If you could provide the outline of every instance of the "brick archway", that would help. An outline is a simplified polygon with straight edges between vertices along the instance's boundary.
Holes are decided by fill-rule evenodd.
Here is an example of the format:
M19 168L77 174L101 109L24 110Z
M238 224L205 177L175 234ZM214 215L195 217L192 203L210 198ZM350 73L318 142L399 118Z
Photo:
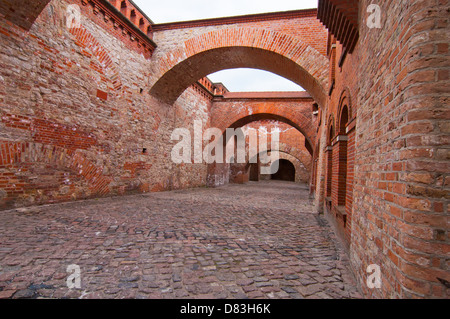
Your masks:
M166 103L173 104L183 91L197 80L215 72L226 69L242 67L260 69L272 72L284 77L298 84L308 91L320 106L326 105L326 97L325 90L328 86L328 70L329 60L315 49L298 39L279 32L252 28L229 28L206 33L186 41L177 48L166 54L154 63L159 67L155 71L156 75L151 81L150 93L157 98Z
M302 155L297 151L286 145L287 144L280 143L279 148L276 152L279 154L279 159L286 159L290 161L294 165L296 173L296 182L301 181L307 183L310 178L309 168L310 164L305 162ZM248 171L251 165L251 158L245 166L245 170ZM258 156L263 153L267 152L271 153L272 151L270 147L266 150L258 153Z
M123 95L125 90L124 90L120 75L115 66L113 61L107 51L98 41L87 29L82 26L76 28L70 28L69 31L74 37L74 42L82 48L89 50L89 52L84 52L83 54L87 55L91 54L98 62L102 68L101 72L108 81L110 81L115 95Z
M96 165L85 156L82 152L63 148L58 146L32 142L4 142L3 140L0 144L4 157L0 158L0 166L12 168L16 167L18 172L14 175L17 180L13 188L6 191L5 207L18 200L23 195L27 193L33 193L33 201L39 202L46 193L55 193L48 199L52 202L68 201L67 200L79 198L75 185L78 179L86 183L87 189L84 190L81 198L98 197L103 196L110 193L111 178L103 174L103 168ZM23 169L29 171L35 170L43 175L41 179L35 179L24 176L19 172ZM53 184L45 181L45 174L59 176L65 183ZM8 179L4 176L0 176L0 183L7 183ZM65 187L66 191L62 192Z
M296 181L296 175L297 169L294 164L292 160L293 159L283 158L281 155L278 160L277 159L273 165L277 162L278 169L277 172L273 172L270 176L271 181L272 180L278 180L294 182Z
M13 1L0 1L0 14L4 15L6 19L26 30L29 30L35 21L41 13L51 0L35 0L31 1L27 0L15 0Z
M311 164L306 158L305 160L305 156L301 151L286 144L280 142L278 146L279 146L277 152L288 154L294 158L306 168L308 168ZM266 145L266 148L258 153L258 156L263 153L268 152L272 152L270 145ZM249 159L246 165L248 166L254 158L253 156L253 158Z
M256 121L267 120L275 120L292 126L305 136L305 146L312 156L313 154L311 145L314 145L316 134L313 129L312 121L300 113L294 112L290 112L281 107L279 108L268 110L263 106L258 109L252 108L247 109L236 114L229 114L222 123L215 123L215 126L225 133L227 128L239 128Z

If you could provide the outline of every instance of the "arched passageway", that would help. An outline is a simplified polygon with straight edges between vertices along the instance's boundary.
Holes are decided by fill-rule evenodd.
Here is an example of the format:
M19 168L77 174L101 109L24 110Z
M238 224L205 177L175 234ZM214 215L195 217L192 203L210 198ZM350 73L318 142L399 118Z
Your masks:
M236 28L219 30L203 34L188 40L159 58L164 61L150 81L150 93L155 97L168 104L173 104L184 91L196 81L208 75L221 70L237 68L253 68L272 72L288 79L298 84L308 91L320 106L326 105L325 87L329 84L327 75L329 60L312 47L299 40L282 33L253 28Z
M278 168L277 172L273 173L271 176L271 180L289 181L294 182L295 182L295 175L296 173L294 164L289 161L290 160L283 159L281 159L277 161L279 163L274 163L276 167L278 164Z
M259 181L260 179L260 172L259 165L256 163L254 163L249 165L249 180L252 181Z
M223 141L226 141L226 129L228 128L235 129L243 127L254 122L268 120L272 120L287 124L293 127L305 137L305 146L309 153L313 156L312 144L315 142L316 134L313 129L312 121L304 115L300 113L293 114L286 109L281 104L279 108L275 108L267 109L263 106L257 109L246 110L238 114L230 114L225 118L223 122L216 122L218 128L222 131L224 136Z

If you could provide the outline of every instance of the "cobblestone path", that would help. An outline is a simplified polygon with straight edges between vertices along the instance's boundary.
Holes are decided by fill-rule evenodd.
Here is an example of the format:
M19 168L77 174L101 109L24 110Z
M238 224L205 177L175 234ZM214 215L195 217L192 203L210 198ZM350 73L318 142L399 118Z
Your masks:
M92 200L0 212L0 298L278 298L360 298L346 256L328 224L313 211L305 186L284 182L271 181L209 189L205 188ZM67 271L68 265L79 265L81 288L68 289L67 282L75 284L74 275L76 270Z

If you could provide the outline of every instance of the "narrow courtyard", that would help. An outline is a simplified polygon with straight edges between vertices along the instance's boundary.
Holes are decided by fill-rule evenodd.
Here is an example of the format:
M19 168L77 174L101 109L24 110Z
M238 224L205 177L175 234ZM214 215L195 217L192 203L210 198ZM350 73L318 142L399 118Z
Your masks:
M361 298L343 248L336 239L332 229L321 215L314 213L306 185L279 181L263 181L244 185L232 184L216 189L204 188L99 199L3 211L0 215L0 298L240 298L295 298ZM79 269L79 287L73 269ZM70 290L67 285L75 284Z

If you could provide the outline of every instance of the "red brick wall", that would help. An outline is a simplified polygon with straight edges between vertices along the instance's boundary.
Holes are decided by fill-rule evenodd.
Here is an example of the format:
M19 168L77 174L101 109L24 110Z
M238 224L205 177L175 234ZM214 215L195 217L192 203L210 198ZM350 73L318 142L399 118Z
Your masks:
M10 114L4 114L1 119L5 127L24 130L31 133L33 141L44 144L53 145L73 150L78 149L87 149L97 144L96 138L90 133L81 131L75 126L66 125L55 122L42 119Z
M208 127L211 98L193 88L188 88L174 105L168 108L149 96L146 83L151 71L145 55L121 37L108 30L108 21L104 20L100 12L96 15L90 7L80 5L83 15L81 28L68 29L65 22L67 5L76 1L53 0L36 20L28 33L4 19L0 19L0 147L0 209L29 205L138 192L157 191L205 185L207 166L202 164L175 165L170 158L171 150L175 143L170 137L173 130L178 127L192 128L193 119L201 119Z
M317 161L316 199L348 245L351 261L361 287L366 296L403 298L448 297L448 290L441 282L450 281L448 266L449 240L448 222L449 198L448 167L450 139L448 101L449 72L448 29L448 0L381 1L382 29L369 29L366 24L368 0L359 1L359 20L356 24L354 12L349 19L358 28L359 42L344 58L342 45L337 40L335 50L326 49L327 37L318 20L305 15L299 18L233 22L224 26L218 24L160 30L153 35L159 47L152 57L151 39L137 31L115 25L93 1L54 0L40 13L47 1L35 1L33 7L28 7L29 1L2 1L0 8L0 202L1 208L136 192L157 191L204 185L219 176L219 184L229 179L229 167L188 164L176 165L169 158L174 143L169 135L177 127L192 128L194 119L200 119L205 127L216 126L224 129L232 125L244 125L256 120L281 120L304 133L312 149L318 149L312 161ZM190 87L194 82L213 71L232 66L258 67L279 73L304 86L320 106L319 124L311 111L311 101L237 100L213 100L200 86ZM344 133L339 126L343 106L349 107L349 121L344 134L348 137L346 166L341 165L344 153L338 141L331 153L326 153L327 142ZM67 4L82 2L83 26L76 30L68 30L65 22ZM381 266L382 289L369 289L366 284L367 266L372 264ZM334 119L335 133L327 140L330 118ZM331 187L331 202L324 202L328 180ZM12 3L18 6L17 14L11 14ZM338 209L345 197L344 213ZM347 174L346 184L341 181L345 170Z
M282 97L267 93L231 93L222 98L218 97L214 98L211 110L211 127L216 127L225 132L226 128L249 127L253 127L262 123L270 130L273 125L268 123L277 123L276 126L287 129L289 128L289 133L280 135L282 144L286 146L286 151L299 158L299 160L307 168L308 172L304 172L303 169L298 169L302 176L298 178L299 180L310 179L311 161L310 155L305 145L307 140L315 140L315 133L313 129L317 120L312 113L313 100L302 93L291 94L291 97ZM235 175L246 172L248 167L244 165L231 167L227 164L215 164L209 166L208 175L208 185L212 185L216 186L228 183L230 179L234 180ZM302 134L306 132L306 136Z
M305 135L307 142L309 142L312 146L316 138L315 128L317 119L312 113L312 104L315 102L310 98L278 98L270 99L262 97L258 98L237 98L215 98L211 111L212 126L220 129L223 131L227 128L236 125L242 126L256 120L267 119L272 119L280 121L293 126Z
M338 142L338 148L336 152L335 160L336 164L336 168L339 172L337 182L337 193L336 202L338 206L345 206L346 197L347 175L347 140L342 140Z
M299 183L309 183L311 176L311 155L305 146L305 138L301 132L289 125L284 123L272 120L266 120L253 122L244 126L242 130L254 130L258 131L259 137L263 139L265 138L268 143L261 148L271 150L271 132L274 130L280 130L279 149L278 157L291 161L296 170L295 181ZM236 173L243 172L249 175L249 165L245 165L240 167L235 174L230 174L230 178L233 179L233 177ZM247 139L247 154L246 159L249 159L248 150L248 137ZM262 151L260 147L258 151Z
M326 189L325 196L331 199L332 193L332 188L333 168L333 149L331 146L327 148L326 156L327 160L326 167L327 167L325 179L326 179Z
M330 91L327 109L318 133L321 140L326 137L328 126L326 121L332 114L338 123L343 100L350 108L350 120L347 130L347 172L346 201L347 225L344 230L336 212L339 191L339 170L333 167L332 186L334 197L331 207L325 210L349 246L351 260L364 293L370 297L420 298L425 297L439 297L448 298L448 290L439 279L450 281L448 269L449 238L446 217L448 206L448 185L445 181L448 170L448 150L449 140L447 99L444 95L449 84L448 44L446 38L448 31L448 1L437 1L379 2L382 16L382 29L369 29L365 23L369 15L366 10L371 1L359 1L359 40L353 52L347 55L342 65L336 63L334 88ZM382 289L369 289L366 284L367 266L375 263L381 267ZM342 46L337 41L336 58L338 63L342 55ZM316 181L326 176L326 171L319 171ZM334 154L338 146L333 149L334 164L338 163L339 155ZM326 166L326 152L318 156ZM326 188L326 183L318 183L319 187ZM321 144L320 151L324 152L325 148Z
M0 145L1 152L0 163L0 191L2 208L13 206L24 206L87 198L89 197L107 195L110 191L108 186L111 182L110 178L103 175L103 169L96 166L81 153L65 148L40 143L24 142L15 143L2 141Z
M401 6L388 3L381 5L383 16L383 44L380 40L380 36L366 28L361 29L361 48L366 48L361 55L360 74L371 74L371 84L365 82L361 89L357 124L361 129L358 137L355 184L355 207L363 208L370 222L363 225L361 221L362 211L358 211L355 230L358 234L353 241L359 245L366 245L375 251L370 255L355 254L355 260L361 260L363 264L374 261L383 265L383 295L396 295L400 297L416 297L423 296L448 297L448 291L437 278L450 280L448 269L449 235L445 220L448 207L448 189L444 182L448 169L448 153L449 137L447 128L449 112L443 94L448 91L449 80L448 47L448 1L427 1L409 1ZM361 183L371 177L380 183L386 182L387 188ZM422 182L414 179L415 174L431 177L429 181ZM372 137L377 137L379 154L375 154L375 146L370 146ZM368 157L374 165L368 166L367 161ZM364 0L362 8L370 2ZM379 59L370 59L377 54ZM372 124L374 119L378 125Z
M156 26L154 37L159 49L155 52L155 73L151 80L151 93L156 97L170 104L175 100L184 89L200 78L223 69L245 67L262 69L279 74L297 83L306 89L320 105L325 105L326 101L325 88L328 83L328 61L325 56L326 31L309 10L306 17L300 13L294 18L252 22L245 19L241 22L232 24L216 24L217 20L209 21L200 25L192 24L176 28L167 27L163 28ZM306 29L299 28L307 25Z
M285 34L300 39L324 55L326 54L326 45L327 31L317 18L317 10L312 9L310 10L302 10L286 12L250 15L239 17L233 17L182 22L158 24L153 26L155 33L159 34L171 30L172 34L178 30L177 39L185 41L192 37L192 33L205 32L204 30L210 31L219 28L237 27L240 28L244 27L249 28L271 30ZM191 29L189 33L182 31L186 29ZM159 35L155 36L160 40Z
M33 5L31 7L28 0L4 0L0 2L0 14L13 23L18 26L24 29L28 30L32 26L34 22L48 3L51 1L49 0L37 0L33 1Z
M150 59L157 45L152 41L153 33L150 20L131 3L127 0L125 0L126 7L121 10L121 4L124 0L67 0L68 3L77 5L80 9L83 15L88 17L98 25L102 27L114 37L124 42L128 47ZM135 14L134 18L130 15L133 11Z
M356 156L355 149L355 131L353 128L347 135L348 139L347 146L347 167L346 189L345 211L346 213L346 221L345 238L346 242L350 243L351 241L352 220L353 200L354 175L355 157Z

